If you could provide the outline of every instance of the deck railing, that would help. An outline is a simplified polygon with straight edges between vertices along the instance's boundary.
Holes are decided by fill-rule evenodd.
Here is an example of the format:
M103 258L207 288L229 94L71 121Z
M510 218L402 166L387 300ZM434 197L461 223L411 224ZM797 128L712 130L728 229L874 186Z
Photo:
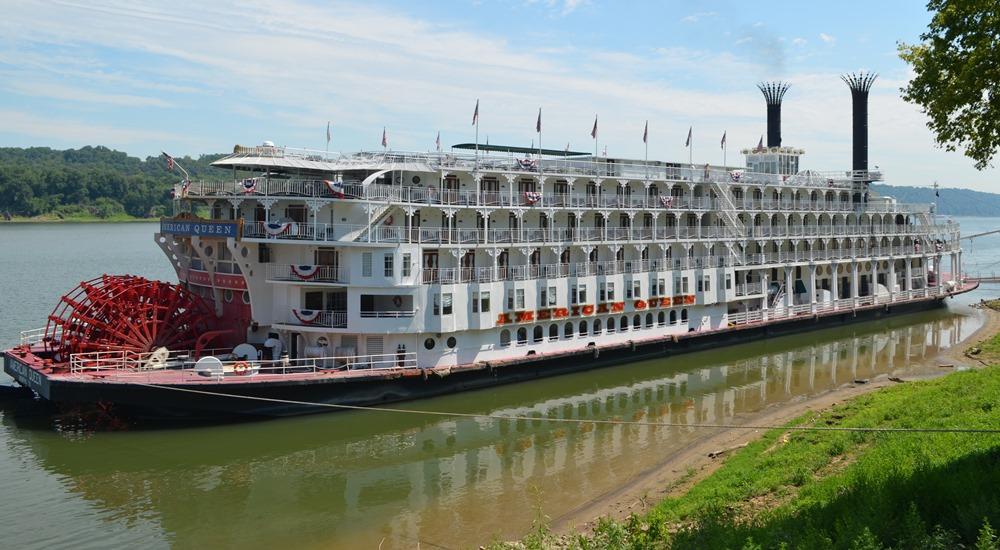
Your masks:
M330 266L322 265L318 266L304 265L268 264L267 269L267 279L273 281L288 281L322 283L349 283L349 270L344 266Z
M70 366L72 374L91 375L99 374L106 381L146 379L152 381L163 378L165 373L177 374L181 380L225 379L230 380L252 380L261 375L282 375L368 370L417 369L417 354L413 352L403 352L362 355L338 355L269 361L256 359L244 360L231 356L227 350L205 350L200 357L212 355L221 360L221 370L211 371L197 366L194 351L172 351L166 359L151 364L152 353L139 354L130 352L97 352L71 355ZM241 362L246 368L236 368Z

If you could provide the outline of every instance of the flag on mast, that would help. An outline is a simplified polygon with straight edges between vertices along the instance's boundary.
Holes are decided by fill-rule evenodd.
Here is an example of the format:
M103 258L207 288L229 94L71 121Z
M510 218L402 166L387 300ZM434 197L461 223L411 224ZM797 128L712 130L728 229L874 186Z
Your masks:
M591 134L591 137L596 140L598 131L598 118L596 114L595 115L595 119L593 127Z
M648 119L645 123L644 131L643 136L643 143L648 143Z
M163 154L166 158L167 164L167 169L168 171L172 171L174 166L174 161L173 157L168 154L164 152Z
M755 147L755 152L760 151L764 149L763 140L763 135L761 135L759 142L756 148Z
M438 131L435 143L436 145L436 149L439 153L441 150L440 131Z
M726 145L727 133L725 130L720 143L720 148L725 148Z
M570 144L571 143L567 142L565 150L566 153L568 153L570 148Z
M692 125L690 128L689 126L689 132L685 143L685 147L689 147L691 145L693 129Z
M538 115L536 123L536 132L539 133L541 132L541 108L539 108Z
M329 120L327 125L326 132L326 140L328 146L331 141L331 127L330 122Z
M479 99L477 99L476 102L475 108L472 120L472 125L476 125L478 123L479 109Z
M388 144L387 131L385 126L383 129L383 131L381 143L384 148L386 148Z

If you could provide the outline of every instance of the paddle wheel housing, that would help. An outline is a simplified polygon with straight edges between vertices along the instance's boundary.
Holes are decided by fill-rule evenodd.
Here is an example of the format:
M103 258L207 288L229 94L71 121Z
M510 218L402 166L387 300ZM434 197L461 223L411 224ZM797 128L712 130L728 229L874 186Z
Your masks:
M218 336L229 334L230 330L216 330L217 319L210 305L200 297L179 285L128 275L104 275L83 283L62 297L48 318L44 340L56 363L68 362L71 354L101 351L128 351L144 354L162 346L173 350L199 350Z

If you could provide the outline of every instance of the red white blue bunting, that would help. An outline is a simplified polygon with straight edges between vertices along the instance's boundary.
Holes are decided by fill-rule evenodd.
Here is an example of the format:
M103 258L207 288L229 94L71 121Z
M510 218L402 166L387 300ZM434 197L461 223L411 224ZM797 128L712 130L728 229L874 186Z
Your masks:
M240 186L245 194L250 194L256 192L257 178L246 178L240 182Z
M344 198L345 196L343 182L338 180L339 181L327 180L323 180L323 182L331 193L334 198Z
M312 324L316 322L322 313L322 310L294 309L292 310L294 317L304 324Z
M734 170L729 173L730 177L733 182L737 182L741 181L744 171Z
M298 278L302 280L310 280L314 278L318 275L320 268L318 265L291 265L291 272Z
M534 171L537 167L537 161L530 159L518 159L519 166L523 170Z
M658 198L660 198L661 205L665 208L672 208L673 204L674 197L669 195L662 195Z
M269 235L274 237L293 232L294 222L283 222L279 223L271 222L264 225L265 232Z
M528 204L532 205L540 201L542 197L541 193L532 191L525 191L524 194L525 199Z

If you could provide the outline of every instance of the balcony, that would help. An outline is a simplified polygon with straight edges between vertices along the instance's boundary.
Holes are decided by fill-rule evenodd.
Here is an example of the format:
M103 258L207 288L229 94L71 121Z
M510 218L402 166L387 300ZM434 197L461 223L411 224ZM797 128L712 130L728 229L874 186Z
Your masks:
M348 324L348 318L347 311L341 310L322 310L292 309L288 319L289 324L308 327L343 328L347 328Z
M346 267L340 266L270 264L267 267L267 281L284 281L308 283L343 284L349 283L349 271Z

